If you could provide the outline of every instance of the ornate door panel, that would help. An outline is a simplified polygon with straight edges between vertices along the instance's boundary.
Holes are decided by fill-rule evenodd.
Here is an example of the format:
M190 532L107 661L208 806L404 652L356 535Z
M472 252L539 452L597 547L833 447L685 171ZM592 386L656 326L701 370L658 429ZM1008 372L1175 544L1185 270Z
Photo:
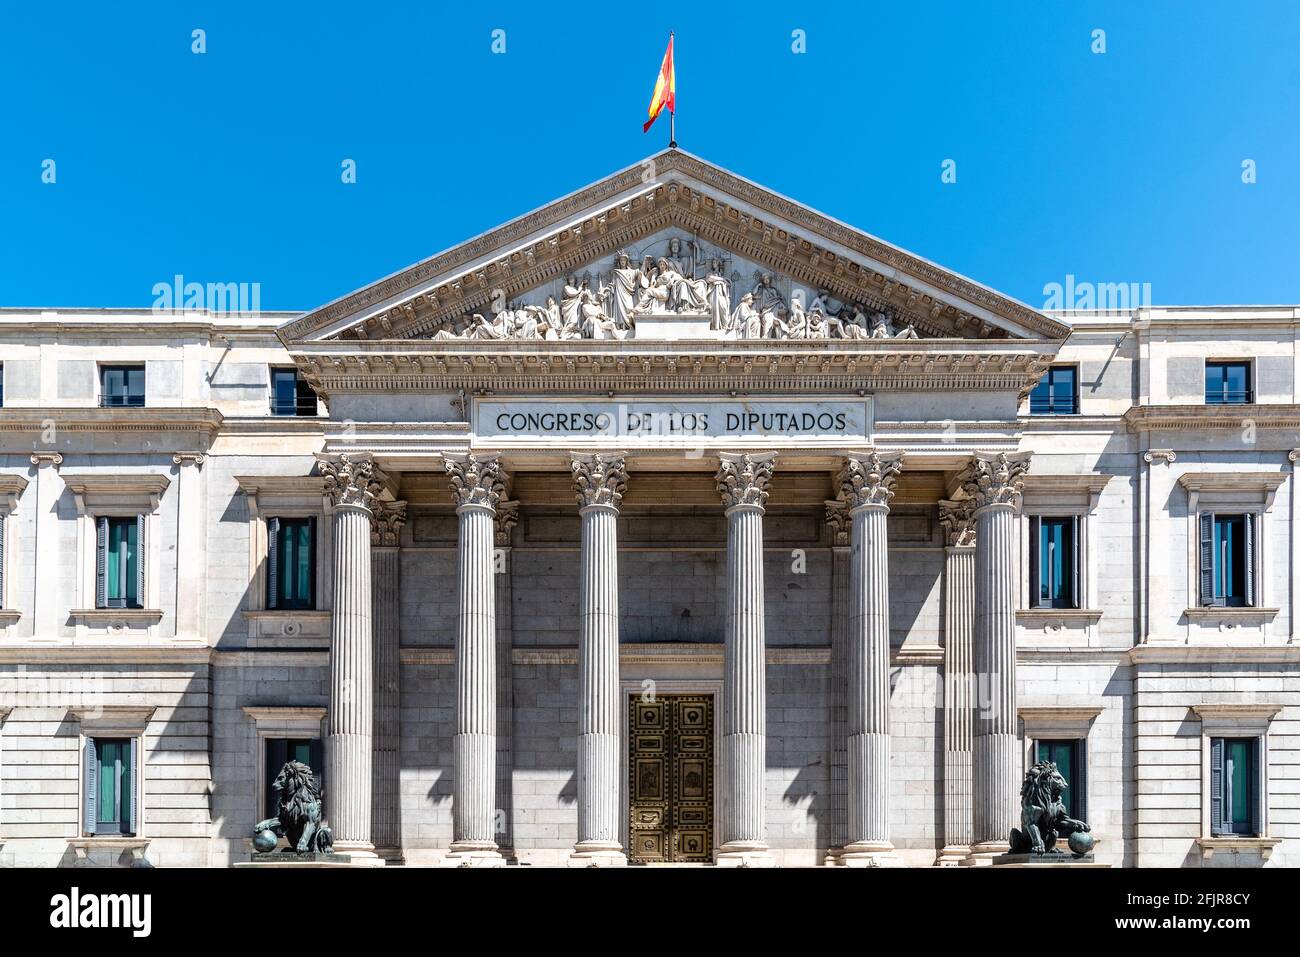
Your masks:
M682 861L710 862L712 857L713 789L713 698L709 695L661 696L650 702L633 695L629 700L629 734L630 856L633 861L650 862Z

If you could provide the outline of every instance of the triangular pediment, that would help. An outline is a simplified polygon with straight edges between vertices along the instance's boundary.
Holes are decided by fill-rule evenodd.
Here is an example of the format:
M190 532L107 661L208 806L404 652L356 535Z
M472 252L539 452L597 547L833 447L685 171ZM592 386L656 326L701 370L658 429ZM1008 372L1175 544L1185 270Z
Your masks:
M770 335L853 337L909 335L930 338L1063 340L1069 328L1025 305L783 197L680 150L670 149L528 214L310 312L279 329L286 344L328 340L395 340L463 338L545 338L578 336L639 339L746 335L746 308L763 313L751 329L782 325Z

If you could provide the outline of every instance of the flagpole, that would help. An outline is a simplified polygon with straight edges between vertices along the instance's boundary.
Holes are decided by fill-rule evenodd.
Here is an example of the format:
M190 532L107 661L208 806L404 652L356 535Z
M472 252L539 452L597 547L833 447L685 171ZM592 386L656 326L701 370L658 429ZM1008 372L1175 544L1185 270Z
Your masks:
M674 150L677 146L675 135L675 50L673 50L672 78L674 98L672 109L670 109L670 137L669 148ZM670 30L670 50L674 44L674 32Z

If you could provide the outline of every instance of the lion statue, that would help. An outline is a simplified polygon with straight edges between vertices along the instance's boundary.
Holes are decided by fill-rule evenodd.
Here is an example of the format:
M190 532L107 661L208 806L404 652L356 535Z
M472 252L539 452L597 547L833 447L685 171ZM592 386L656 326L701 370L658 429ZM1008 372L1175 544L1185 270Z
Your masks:
M315 782L311 769L303 763L291 760L284 765L272 785L278 794L278 816L260 822L254 826L254 845L261 853L273 849L277 842L272 837L284 837L290 846L285 850L300 853L329 853L332 848L332 832L321 816L321 792Z
M1069 785L1053 762L1042 761L1034 764L1026 775L1021 791L1021 828L1012 828L1010 835L1010 854L1031 853L1037 855L1053 853L1058 836L1068 840L1076 832L1090 832L1090 827L1086 822L1068 817L1060 797Z

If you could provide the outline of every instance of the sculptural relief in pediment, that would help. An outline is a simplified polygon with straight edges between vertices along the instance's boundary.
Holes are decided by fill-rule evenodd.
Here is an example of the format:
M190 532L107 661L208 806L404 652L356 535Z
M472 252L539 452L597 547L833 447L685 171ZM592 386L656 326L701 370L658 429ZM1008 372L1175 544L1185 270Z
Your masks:
M828 291L811 289L724 249L704 243L697 237L674 230L650 236L639 248L619 250L610 260L590 264L581 274L570 274L512 300L502 290L494 290L487 312L474 312L450 321L431 336L435 339L506 340L643 339L762 339L767 340L920 339L916 329L862 303L835 299Z

